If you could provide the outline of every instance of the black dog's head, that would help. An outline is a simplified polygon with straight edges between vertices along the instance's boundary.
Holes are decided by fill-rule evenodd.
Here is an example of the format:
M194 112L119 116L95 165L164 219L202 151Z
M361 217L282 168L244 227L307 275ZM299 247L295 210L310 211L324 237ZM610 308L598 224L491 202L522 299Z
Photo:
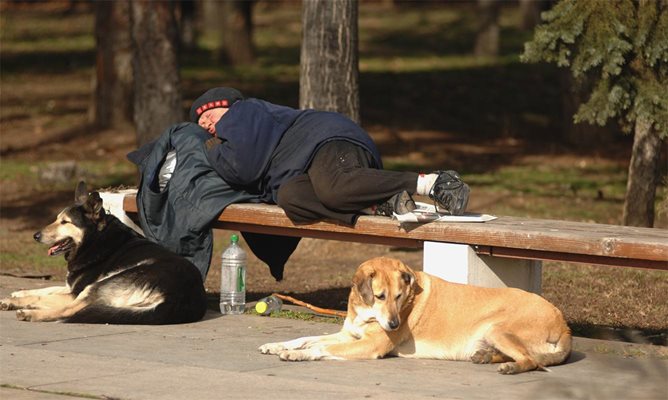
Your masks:
M103 230L107 224L101 198L98 192L88 193L84 182L79 182L75 191L75 204L61 211L54 222L34 234L34 240L49 245L48 255L53 256L64 253L67 260L71 259L89 234Z

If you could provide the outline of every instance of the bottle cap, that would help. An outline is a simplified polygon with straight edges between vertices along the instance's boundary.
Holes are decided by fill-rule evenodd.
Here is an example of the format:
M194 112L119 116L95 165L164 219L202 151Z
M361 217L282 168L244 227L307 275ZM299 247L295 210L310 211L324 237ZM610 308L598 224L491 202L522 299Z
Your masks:
M258 314L262 314L266 312L268 307L267 303L263 301L261 301L257 303L256 302L255 309Z
M232 243L237 243L239 239L237 235L235 234L233 234L230 239Z

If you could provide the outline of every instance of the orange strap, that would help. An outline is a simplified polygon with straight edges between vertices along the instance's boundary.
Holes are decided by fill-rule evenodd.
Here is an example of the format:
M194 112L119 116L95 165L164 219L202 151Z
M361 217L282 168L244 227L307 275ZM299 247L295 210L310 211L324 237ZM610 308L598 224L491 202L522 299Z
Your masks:
M288 301L294 304L298 305L303 306L313 311L321 314L332 315L345 318L347 314L346 312L336 310L320 308L296 299L290 296L278 294L279 293L273 293L272 295L277 297L285 301Z

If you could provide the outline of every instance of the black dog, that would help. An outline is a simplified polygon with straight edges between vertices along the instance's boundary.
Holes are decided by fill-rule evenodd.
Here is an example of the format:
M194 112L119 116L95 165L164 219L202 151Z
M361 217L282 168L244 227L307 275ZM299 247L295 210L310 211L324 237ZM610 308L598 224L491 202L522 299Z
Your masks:
M14 292L11 298L0 300L0 309L17 309L17 319L27 321L56 321L85 323L136 324L172 324L198 321L205 315L207 305L205 289L198 269L187 260L140 236L112 215L105 213L99 193L95 192L88 194L84 183L80 182L76 189L74 205L63 210L54 222L35 234L35 240L51 246L47 252L51 257L63 253L68 263L67 286Z

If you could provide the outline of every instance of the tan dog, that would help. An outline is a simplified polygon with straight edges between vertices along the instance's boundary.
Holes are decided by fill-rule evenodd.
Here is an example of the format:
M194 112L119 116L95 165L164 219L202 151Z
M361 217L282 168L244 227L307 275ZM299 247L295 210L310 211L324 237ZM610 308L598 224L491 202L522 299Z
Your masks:
M312 360L326 360L373 359L391 355L403 357L454 360L469 360L475 363L502 363L497 371L504 374L514 374L561 363L569 356L571 348L571 333L560 311L540 296L514 288L487 288L451 283L422 272L415 272L398 260L387 258L374 258L362 264L355 273L348 303L348 313L342 330L336 334L301 338L286 342L265 344L258 349L265 354L277 354L283 360L295 361Z

